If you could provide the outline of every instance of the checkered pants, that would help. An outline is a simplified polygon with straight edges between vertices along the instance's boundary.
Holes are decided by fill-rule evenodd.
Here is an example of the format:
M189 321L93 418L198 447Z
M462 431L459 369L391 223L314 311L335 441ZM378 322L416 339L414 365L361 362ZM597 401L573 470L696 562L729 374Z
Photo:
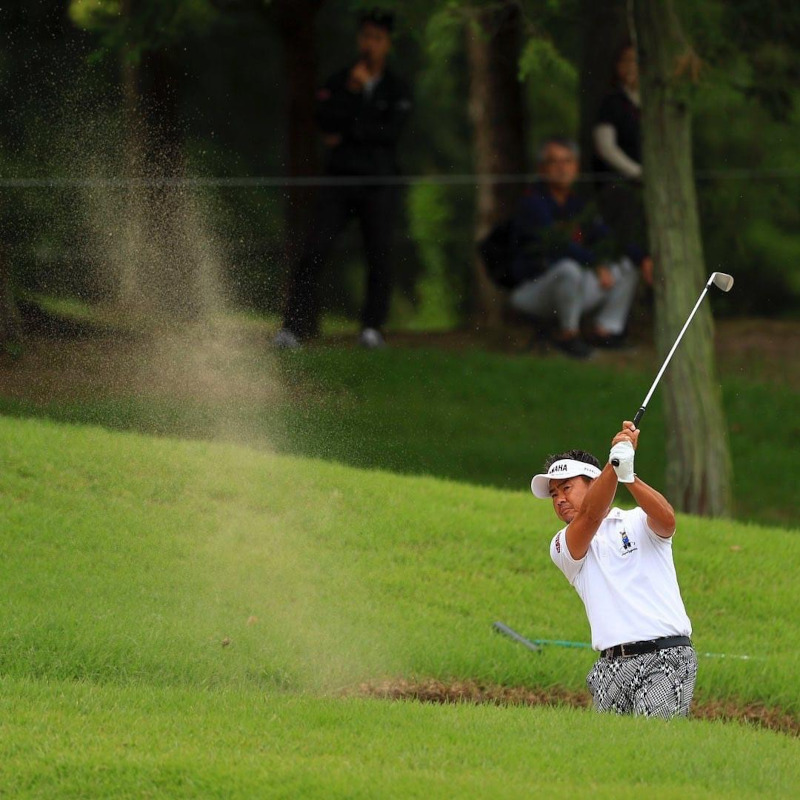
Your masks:
M695 650L689 646L679 646L637 656L609 659L600 657L587 676L586 681L597 711L669 718L675 716L688 716L697 672L697 658Z

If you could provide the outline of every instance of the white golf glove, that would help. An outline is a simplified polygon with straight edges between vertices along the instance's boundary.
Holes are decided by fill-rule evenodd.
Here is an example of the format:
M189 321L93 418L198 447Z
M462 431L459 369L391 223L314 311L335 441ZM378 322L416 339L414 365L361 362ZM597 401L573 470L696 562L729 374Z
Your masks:
M612 465L617 475L619 483L630 483L634 482L634 459L635 451L631 442L627 441L623 441L616 444L611 448L609 456L609 461Z

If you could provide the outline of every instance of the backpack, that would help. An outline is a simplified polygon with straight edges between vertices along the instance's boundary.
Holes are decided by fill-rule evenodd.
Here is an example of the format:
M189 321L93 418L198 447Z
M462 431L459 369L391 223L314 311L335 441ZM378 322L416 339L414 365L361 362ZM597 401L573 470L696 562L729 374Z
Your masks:
M509 219L498 223L494 226L486 237L477 243L477 249L482 259L487 273L491 280L499 287L506 290L515 288L518 283L512 273L513 247L513 221Z

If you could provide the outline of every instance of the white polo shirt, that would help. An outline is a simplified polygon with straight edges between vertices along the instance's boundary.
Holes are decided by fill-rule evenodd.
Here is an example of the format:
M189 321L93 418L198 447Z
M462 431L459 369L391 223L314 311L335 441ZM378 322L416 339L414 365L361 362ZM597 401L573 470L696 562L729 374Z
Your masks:
M646 513L639 507L632 510L611 509L592 540L587 554L580 560L573 559L566 544L566 527L557 533L551 542L550 553L553 560L576 590L584 603L591 628L592 646L599 651L619 644L671 636L690 636L692 628L682 600L672 557L672 540L660 537L648 527Z

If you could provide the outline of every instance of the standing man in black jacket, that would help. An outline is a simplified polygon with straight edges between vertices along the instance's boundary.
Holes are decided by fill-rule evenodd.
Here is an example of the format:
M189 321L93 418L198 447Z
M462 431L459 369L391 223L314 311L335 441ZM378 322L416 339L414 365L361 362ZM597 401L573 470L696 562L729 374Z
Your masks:
M378 10L361 13L357 38L359 56L356 62L332 76L317 94L317 119L326 149L327 175L343 180L321 187L313 223L307 237L303 254L293 268L282 328L274 339L275 347L293 349L318 333L319 305L317 281L320 269L334 240L353 216L359 218L367 264L366 298L362 313L360 343L370 349L385 345L382 329L388 313L391 291L390 249L398 193L397 187L373 179L397 175L396 144L411 108L411 100L407 87L387 66L394 16ZM357 179L363 176L372 179L361 184Z

